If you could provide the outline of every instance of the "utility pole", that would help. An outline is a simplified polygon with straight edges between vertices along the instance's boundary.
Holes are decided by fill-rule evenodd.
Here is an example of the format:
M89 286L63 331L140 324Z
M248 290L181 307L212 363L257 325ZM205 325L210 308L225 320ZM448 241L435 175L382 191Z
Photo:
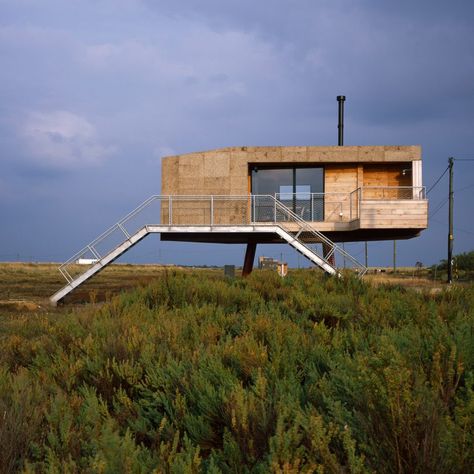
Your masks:
M453 180L453 170L454 158L450 157L448 161L449 165L449 223L448 246L448 260L447 262L448 266L448 270L447 283L452 284L452 274L453 252L453 242L454 238L453 233L453 211L454 203Z

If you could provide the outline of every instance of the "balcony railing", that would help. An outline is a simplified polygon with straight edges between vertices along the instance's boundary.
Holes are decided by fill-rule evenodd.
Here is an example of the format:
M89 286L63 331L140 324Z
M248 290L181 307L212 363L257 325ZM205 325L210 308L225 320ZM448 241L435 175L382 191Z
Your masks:
M321 221L328 222L348 222L360 218L359 204L361 200L420 200L425 199L425 187L418 187L400 186L396 187L382 186L372 186L368 187L361 187L349 193L307 193L303 192L291 193L279 193L275 194L276 199L304 220L315 222Z
M357 189L349 193L312 193L304 196L304 193L267 195L221 196L152 196L69 259L60 269L67 279L72 278L65 269L85 258L94 261L101 259L108 252L122 243L124 238L128 239L140 229L152 225L193 227L204 226L245 226L257 224L274 224L283 223L309 226L308 221L347 222L360 218L360 204L362 200L391 200L398 199L423 200L425 195L425 187L366 187ZM307 227L312 231L316 232L314 228Z
M349 259L353 259L315 228L303 217L294 211L284 202L271 195L219 196L162 196L156 195L151 197L99 236L61 265L59 269L68 282L72 282L75 277L83 272L81 261L93 265L142 230L149 232L149 228L155 226L166 226L165 231L208 232L224 227L230 232L237 230L239 226L261 226L262 224L277 225L299 236L305 236L310 242L327 244L330 248ZM336 210L344 209L341 199L328 200L325 206L334 204ZM312 196L313 206L322 196ZM300 204L299 212L303 214L305 208ZM351 201L349 196L347 202Z
M426 195L424 186L417 187L405 186L365 186L360 188L361 190L361 200L421 200L425 199Z
M321 221L330 222L348 222L357 218L358 200L356 196L351 193L309 193L300 192L296 193L279 193L275 194L276 199L304 220L315 222Z

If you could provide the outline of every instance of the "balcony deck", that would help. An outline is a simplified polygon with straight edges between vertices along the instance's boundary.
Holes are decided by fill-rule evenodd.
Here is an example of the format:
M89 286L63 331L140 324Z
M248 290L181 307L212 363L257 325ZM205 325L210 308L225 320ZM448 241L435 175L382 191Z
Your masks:
M332 240L342 242L403 239L415 237L428 226L428 204L422 187L366 187L357 189L349 193L321 193L304 196L276 195L276 199L291 209L316 230L325 234ZM249 195L247 196L203 196L199 202L185 196L171 196L167 202L162 204L162 221L168 220L177 226L177 232L162 234L162 240L205 242L246 243L253 238L245 233L233 234L225 231L209 233L199 231L199 226L209 223L228 225L241 225L253 222L262 225L283 221L285 216L279 215L272 202L273 197ZM261 235L253 237L263 243L281 243L274 233L267 236ZM179 232L179 226L195 225L193 232ZM285 223L286 227L291 231L292 223Z

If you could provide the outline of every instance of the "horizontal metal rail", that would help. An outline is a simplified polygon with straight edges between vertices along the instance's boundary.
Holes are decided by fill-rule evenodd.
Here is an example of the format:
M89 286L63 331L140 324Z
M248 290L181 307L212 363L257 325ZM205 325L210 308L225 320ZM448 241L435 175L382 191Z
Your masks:
M355 220L358 217L355 212L357 208L352 209L351 202L351 193L343 192L315 193L300 191L293 193L276 193L275 198L293 211L305 220L315 222L339 222Z
M84 248L75 254L60 267L61 273L68 279L67 272L63 273L64 267L75 262L86 253L91 253L96 258L95 252L91 252L90 249L95 249L99 243L118 230L128 239L130 232L126 230L125 224L156 202L168 201L168 225L187 225L187 222L174 222L172 210L173 203L196 202L210 202L210 211L214 211L214 202L228 202L238 200L242 203L249 202L249 209L256 209L256 204L260 197L276 198L270 195L218 195L214 196L204 195L189 195L171 196L153 195L100 235ZM395 187L385 186L368 186L359 188L348 194L349 210L349 220L357 219L360 214L359 208L361 200L370 199L382 200L387 199L425 199L425 187L419 187L399 186ZM326 204L332 202L330 198L344 193L310 193L313 200L326 200ZM331 219L331 214L326 214L324 221L336 221L342 212L342 204L346 199L336 201L340 206L339 216L336 215L336 219ZM202 222L203 226L209 223L215 224L214 212L209 212L209 222ZM160 219L153 223L165 223ZM332 210L334 214L338 210ZM249 223L247 218L245 224ZM305 193L295 193L300 195Z
M69 284L51 298L56 301L117 258L151 232L182 232L178 229L199 232L225 231L224 226L228 231L261 232L263 228L275 232L297 250L329 273L338 274L332 256L338 255L350 263L361 277L366 271L365 266L315 228L314 222L321 220L328 222L351 221L360 218L360 203L365 200L425 200L425 187L393 186L368 186L358 188L350 193L284 193L273 195L153 195L100 235L60 266L59 270ZM322 244L325 255L321 256L313 246ZM86 272L80 264L82 259L90 263ZM308 201L304 197L309 197L309 214L307 207Z
M69 283L74 279L72 266L82 258L99 259L142 227L149 224L164 224L176 226L203 225L247 225L253 223L276 223L284 225L291 220L300 226L299 237L303 231L309 232L331 248L334 244L326 239L323 234L315 230L307 221L315 221L319 220L328 222L351 221L360 217L360 202L364 200L424 200L426 195L425 187L395 186L365 186L348 193L282 193L274 195L165 195L155 195L151 196L61 265L58 269ZM303 208L302 197L309 197L312 206L310 216ZM341 248L337 247L337 252L352 262L352 257ZM152 214L144 221L140 223L135 222L147 212L153 210ZM315 216L315 203L322 206L318 216ZM300 203L299 209L294 203ZM100 246L107 246L102 251ZM158 209L152 208L158 204ZM107 242L114 239L113 243Z
M302 231L307 232L315 236L315 237L321 244L325 244L330 250L330 253L326 256L320 256L324 261L330 265L329 259L333 254L337 253L352 263L355 267L359 269L358 276L363 276L367 270L366 267L359 262L351 255L328 238L322 233L317 230L293 211L278 201L276 201L278 209L290 217L292 222L297 223L300 227L296 235L300 235ZM307 244L299 240L302 245L314 252ZM283 224L282 228L286 228Z
M426 188L422 186L364 186L360 188L361 190L361 199L366 200L422 200L426 199Z
M291 222L299 226L296 233L299 237L302 232L309 232L317 241L328 245L340 254L351 261L352 257L333 243L275 197L271 195L238 195L234 196L224 195L191 195L169 196L153 195L100 235L61 265L58 269L68 282L72 282L75 278L74 273L82 272L81 267L75 265L83 258L100 259L133 235L140 229L149 225L190 226L216 226L223 225L240 226L252 224L277 224L287 228Z

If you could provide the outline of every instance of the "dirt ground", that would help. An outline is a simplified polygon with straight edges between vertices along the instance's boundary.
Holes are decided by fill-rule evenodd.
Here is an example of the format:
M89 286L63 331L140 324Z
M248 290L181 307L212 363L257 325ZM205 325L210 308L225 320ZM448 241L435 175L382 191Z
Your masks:
M60 264L48 263L0 263L0 313L19 311L23 312L45 310L51 311L48 298L67 283L57 269ZM115 264L106 268L99 274L71 293L64 301L65 305L105 301L114 295L141 285L145 285L159 277L164 271L168 271L169 267L154 265L137 265Z

